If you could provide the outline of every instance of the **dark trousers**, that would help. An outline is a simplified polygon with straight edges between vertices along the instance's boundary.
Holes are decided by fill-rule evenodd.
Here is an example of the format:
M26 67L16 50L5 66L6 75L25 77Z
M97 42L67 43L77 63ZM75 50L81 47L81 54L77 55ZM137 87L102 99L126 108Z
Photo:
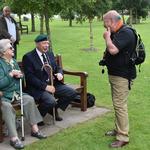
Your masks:
M50 93L46 91L44 92L43 93L39 101L39 105L38 108L40 112L43 117L54 107L62 109L64 111L77 94L77 92L73 89L66 85L62 84L57 84L59 85L55 85L55 91L56 89L54 96L55 94L55 97Z
M16 42L12 44L14 45L12 45L14 49L14 58L17 59L17 43Z

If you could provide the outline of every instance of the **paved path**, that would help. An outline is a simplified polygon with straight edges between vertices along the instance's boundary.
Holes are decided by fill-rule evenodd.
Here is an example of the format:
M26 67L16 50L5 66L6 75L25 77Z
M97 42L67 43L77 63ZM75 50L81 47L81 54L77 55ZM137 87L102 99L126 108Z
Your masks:
M60 116L64 117L63 118L63 121L59 122L56 122L54 126L52 123L52 119L50 115L47 115L44 120L46 124L46 125L39 128L43 131L42 132L46 133L47 136L50 136L60 131L69 127L75 126L76 124L81 123L86 121L100 116L109 111L111 111L105 108L95 107L95 106L91 108L90 108L85 112L81 112L79 108L74 108L70 107L64 112L60 111ZM30 129L28 124L25 124L25 139L24 143L25 145L30 144L36 141L38 140L30 136ZM10 138L6 137L3 143L0 143L0 150L12 150L14 149L10 146L9 145L9 139Z

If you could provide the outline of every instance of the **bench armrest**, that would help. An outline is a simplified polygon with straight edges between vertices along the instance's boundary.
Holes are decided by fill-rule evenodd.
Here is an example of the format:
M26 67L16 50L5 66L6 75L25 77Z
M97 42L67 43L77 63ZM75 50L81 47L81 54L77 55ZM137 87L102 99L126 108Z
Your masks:
M86 82L88 82L86 80L88 76L88 73L86 72L77 72L73 71L63 70L63 73L69 75L75 76L79 76L80 78L80 85L86 86Z
M88 73L87 72L83 72L69 71L64 69L63 72L65 74L77 76L88 77Z
M28 29L28 25L20 25L23 27L27 27Z
M80 88L78 89L82 88L81 92L80 90L81 94L80 92L81 99L81 103L77 103L73 102L72 103L73 106L76 106L81 108L81 111L86 111L87 109L87 81L88 73L86 72L77 72L73 71L63 70L64 75L67 74L67 75L78 76L80 77Z

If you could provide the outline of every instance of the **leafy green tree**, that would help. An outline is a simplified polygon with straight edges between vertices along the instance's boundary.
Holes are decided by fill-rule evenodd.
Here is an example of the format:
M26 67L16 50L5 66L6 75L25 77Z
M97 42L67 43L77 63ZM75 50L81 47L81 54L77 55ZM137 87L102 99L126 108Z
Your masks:
M5 0L0 0L0 15L2 13L2 9L4 4L5 4Z
M96 16L100 16L99 15L104 13L105 12L106 12L110 5L110 2L107 0L82 0L81 4L81 8L78 12L78 14L80 14L84 19L84 17L88 19L89 20L90 30L90 48L86 49L89 50L96 50L98 49L94 48L93 39L93 33L92 24L93 20Z
M49 20L54 14L58 14L58 11L59 13L61 9L60 4L63 1L61 0L29 0L31 1L25 0L7 0L7 3L11 6L12 10L20 16L22 14L26 13L30 13L32 21L31 20L32 26L32 31L35 31L35 24L34 15L37 14L42 17L41 18L40 21L41 19L40 28L41 28L40 33L43 33L43 28L44 20L45 18L45 24L46 32L49 38L49 39L51 43L51 38L50 29ZM51 44L52 46L52 43Z
M149 0L116 0L118 1L113 0L113 8L118 9L116 10L121 10L123 15L124 11L124 10L128 10L129 14L129 24L136 23L140 22L140 18L145 18L148 14L148 12Z
M125 7L121 2L120 0L112 0L112 9L119 11L121 11L122 19L123 17L123 22L125 23L124 13Z
M59 4L61 5L61 9L60 14L61 18L65 20L69 20L69 26L71 27L72 26L72 22L75 17L76 11L78 7L79 3L79 0L72 0L74 1L70 0L64 0Z

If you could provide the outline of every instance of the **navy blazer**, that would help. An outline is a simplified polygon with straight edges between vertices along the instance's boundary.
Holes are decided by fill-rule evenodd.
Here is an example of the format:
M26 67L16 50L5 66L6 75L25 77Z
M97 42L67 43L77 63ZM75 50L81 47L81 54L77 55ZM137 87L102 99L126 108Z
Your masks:
M30 95L32 95L35 99L39 100L41 95L45 90L46 86L48 85L47 80L48 76L44 69L43 71L42 69L43 63L41 61L36 51L36 49L35 49L30 52L24 55L22 60L24 71L26 81L27 91ZM48 51L46 54L46 55L53 70L53 74L58 73L64 74L61 68L56 64L54 55L52 51ZM58 81L55 77L54 82L54 84L59 84L62 82Z

